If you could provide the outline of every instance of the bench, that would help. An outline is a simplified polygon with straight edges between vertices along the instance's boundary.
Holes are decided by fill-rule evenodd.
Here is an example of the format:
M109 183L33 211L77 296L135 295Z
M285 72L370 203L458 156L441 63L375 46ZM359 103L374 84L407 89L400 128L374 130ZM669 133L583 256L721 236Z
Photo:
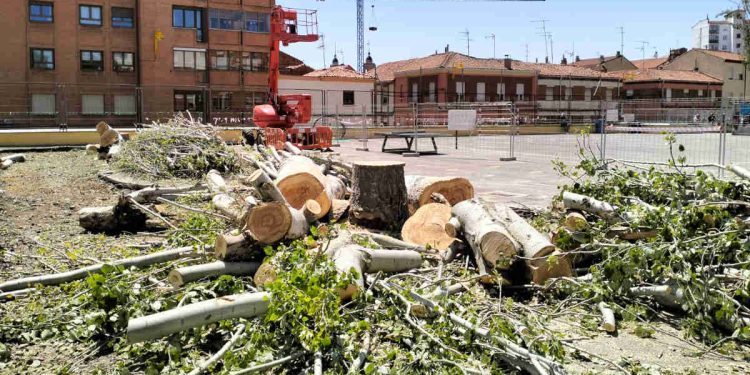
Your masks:
M438 149L435 140L436 137L445 137L446 135L435 133L427 133L423 131L417 131L416 133L413 131L396 131L392 132L385 132L375 133L376 136L383 136L383 142L381 150L382 152L395 153L403 153L416 152L419 150L413 149L415 139L430 139L433 146L433 150L423 151L419 151L420 154L431 154L435 155L438 154ZM390 138L400 138L405 140L407 148L387 148L387 143Z

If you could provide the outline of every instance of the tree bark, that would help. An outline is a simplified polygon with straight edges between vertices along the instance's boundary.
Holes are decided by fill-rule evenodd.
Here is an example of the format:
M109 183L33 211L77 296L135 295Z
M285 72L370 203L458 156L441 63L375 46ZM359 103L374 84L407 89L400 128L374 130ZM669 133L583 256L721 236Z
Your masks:
M742 179L747 180L745 181L750 181L750 173L747 169L737 165L730 165L726 168Z
M262 170L257 170L247 178L245 182L251 186L254 186L265 201L277 202L286 204L286 200L281 192L267 173Z
M321 208L321 216L316 219L320 219L329 212L331 205L331 200L325 190L326 181L324 176L320 172L316 164L309 158L302 156L294 156L284 161L279 169L278 177L276 179L276 185L286 199L290 206L296 209L302 208L306 201L311 199L317 201Z
M100 273L104 263L89 266L82 268L61 273L35 276L12 280L0 284L0 291L6 292L33 287L38 284L45 285L57 285L85 278L91 274ZM172 249L136 257L123 259L107 263L113 265L128 268L132 267L141 268L156 264L178 259L194 256L196 253L194 247L181 247L183 248Z
M286 142L284 145L285 150L293 154L294 155L302 155L302 151L297 147L290 142Z
M26 158L24 154L15 154L0 158L0 169L5 169L9 168L12 164L16 163L25 162Z
M445 227L448 234L457 233L460 228L467 242L472 249L479 253L490 267L501 270L506 270L510 268L513 258L520 249L519 245L499 219L492 216L493 211L488 209L483 203L476 199L459 202L452 209L453 220L446 223ZM458 229L455 225L456 221L460 224Z
M214 249L215 258L222 260L239 260L246 259L255 253L257 241L248 230L238 235L227 234L219 235L216 238Z
M85 207L78 211L79 221L79 225L86 230L92 232L108 232L116 230L119 226L119 222L115 212L115 206L107 206L103 207Z
M236 199L225 193L216 194L212 199L212 203L215 208L223 214L231 219L236 224L244 223L248 214L250 207L242 204L236 200Z
M351 198L350 219L353 223L366 227L377 228L399 228L408 216L407 203L407 193L404 178L404 163L388 162L359 162L354 164L352 179L353 194Z
M260 316L266 313L272 296L268 293L260 293L246 293L221 297L184 306L158 313L133 319L128 322L127 338L130 343L135 343L155 339L188 329L205 325L223 320L238 318L250 318Z
M433 201L433 194L437 193L443 197L450 205L454 205L465 200L474 198L474 189L470 181L464 178L456 177L438 177L416 176L410 175L405 177L405 182L407 187L409 204L409 212L411 216L420 207Z
M565 208L579 210L592 213L603 218L611 218L615 213L615 208L607 202L602 201L586 196L565 191L563 194L563 201Z
M409 250L377 250L369 249L356 245L348 245L336 250L332 257L335 266L340 273L347 273L352 270L356 270L357 276L352 284L341 290L339 290L339 294L342 300L350 300L355 294L364 289L364 274L377 272L392 273L404 272L421 266L423 262L422 256L417 252Z
M226 182L219 172L215 170L210 170L206 175L206 183L210 191L214 194L229 193L230 189L226 183Z
M178 288L190 282L209 277L215 277L223 275L248 276L253 276L260 265L256 262L229 262L217 261L215 262L184 267L174 269L168 275L167 280L173 287Z
M410 243L428 246L443 251L447 250L456 238L448 234L445 229L446 225L451 218L451 207L447 205L436 203L431 203L422 206L406 221L402 229L401 236L404 240Z
M331 216L330 217L332 222L339 222L347 216L350 206L350 200L339 200L337 199L332 202Z
M588 223L584 215L576 211L571 212L567 213L563 223L563 227L569 231L578 232L582 231L588 228Z
M345 199L346 195L346 186L342 180L336 177L329 175L325 175L326 182L326 186L325 188L331 200L340 200Z

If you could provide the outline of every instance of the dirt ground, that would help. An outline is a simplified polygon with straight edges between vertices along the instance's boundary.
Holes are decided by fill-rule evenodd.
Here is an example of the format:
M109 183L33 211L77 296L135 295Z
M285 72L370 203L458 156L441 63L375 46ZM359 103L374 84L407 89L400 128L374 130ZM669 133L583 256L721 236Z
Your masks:
M110 258L114 255L108 250L115 244L135 246L158 240L158 236L142 234L126 234L114 237L84 233L77 223L77 211L83 207L113 204L119 191L97 178L97 172L106 166L105 162L97 161L80 150L64 152L26 153L28 162L13 165L9 170L0 171L0 203L0 280L46 272L67 270ZM708 350L705 346L690 340L685 340L679 330L665 323L654 324L655 334L650 338L640 338L631 332L631 326L620 327L618 335L612 336L603 333L590 337L591 332L580 328L580 311L563 314L554 323L567 338L566 342L580 350L566 368L573 374L619 373L615 365L607 365L607 361L624 367L627 361L640 363L648 373L739 374L750 374L750 364L739 358L730 358ZM56 373L52 370L68 363L71 373L91 373L98 365L109 369L116 359L106 356L89 358L90 347L54 341L45 341L32 344L14 345L9 348L16 371L20 368L31 374ZM83 243L94 251L72 254L70 250ZM0 363L0 374L11 372ZM571 353L577 350L567 348Z

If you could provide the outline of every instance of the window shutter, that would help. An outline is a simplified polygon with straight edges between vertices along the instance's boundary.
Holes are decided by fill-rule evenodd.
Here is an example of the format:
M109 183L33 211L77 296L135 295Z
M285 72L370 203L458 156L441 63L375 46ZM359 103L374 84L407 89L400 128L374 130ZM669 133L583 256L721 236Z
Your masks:
M116 115L131 115L136 113L135 98L133 95L114 95L114 111Z
M82 95L82 107L81 114L104 114L104 95Z
M55 94L32 94L31 114L55 114Z

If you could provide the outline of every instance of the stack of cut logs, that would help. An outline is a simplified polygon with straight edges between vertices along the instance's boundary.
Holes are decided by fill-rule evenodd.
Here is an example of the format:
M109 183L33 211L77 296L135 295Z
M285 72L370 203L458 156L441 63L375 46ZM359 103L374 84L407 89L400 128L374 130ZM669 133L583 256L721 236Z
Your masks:
M86 152L89 154L96 154L99 159L104 160L109 159L119 152L123 138L121 134L105 122L103 121L96 124L96 130L99 136L99 144L90 144L86 146Z

